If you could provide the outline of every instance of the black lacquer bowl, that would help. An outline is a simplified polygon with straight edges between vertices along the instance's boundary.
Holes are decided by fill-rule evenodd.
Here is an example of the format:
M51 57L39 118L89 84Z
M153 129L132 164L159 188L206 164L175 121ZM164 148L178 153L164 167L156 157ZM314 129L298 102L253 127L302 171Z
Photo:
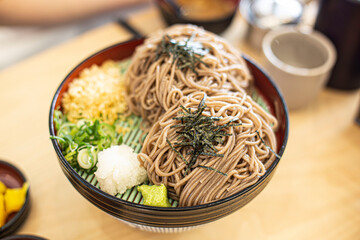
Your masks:
M102 191L84 179L71 167L62 154L57 141L51 140L61 167L66 176L78 192L93 204L105 212L113 216L126 223L144 230L160 232L177 232L185 230L217 220L234 212L244 206L262 191L271 179L280 160L276 160L262 177L253 185L229 197L207 204L189 207L162 208L142 205L124 200L108 194ZM289 125L288 114L284 100L275 84L256 64L249 60L246 60L249 68L255 80L255 84L261 95L267 103L273 113L277 118L280 126L276 133L278 145L277 153L282 156L287 142ZM108 59L119 60L125 59L131 57L137 46L143 43L144 39L136 39L114 45L103 50L87 58L72 70L60 85L55 94L51 105L49 117L49 129L51 135L55 135L55 132L53 119L54 109L60 106L63 94L67 91L69 83L78 76L81 70L89 67L93 64L100 64Z

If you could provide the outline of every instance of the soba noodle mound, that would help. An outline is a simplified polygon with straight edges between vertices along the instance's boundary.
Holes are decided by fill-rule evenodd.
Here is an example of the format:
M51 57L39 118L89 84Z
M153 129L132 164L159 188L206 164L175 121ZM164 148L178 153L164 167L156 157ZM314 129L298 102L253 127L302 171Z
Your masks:
M241 91L249 86L251 76L244 60L239 52L220 37L201 28L191 25L175 25L171 27L155 33L145 40L144 44L138 47L135 52L125 78L125 82L127 89L126 99L131 112L140 116L151 123L157 121L159 117L183 97L196 91L202 91L210 96L219 91ZM164 44L164 38L171 42L179 45L189 43L188 45L203 53L203 56L196 56L201 60L194 63L194 69L186 65L179 67L179 59L172 54L167 55L165 54L159 55L158 48Z
M202 113L198 111L205 94L198 91L182 97L177 106L169 107L165 114L152 126L146 138L141 152L138 156L139 160L143 161L150 181L154 184L160 185L162 182L168 189L170 197L179 201L179 206L192 206L212 202L232 195L257 182L259 178L264 175L267 168L272 164L276 157L271 149L277 150L275 135L273 130L277 127L277 120L270 114L266 112L243 91L236 93L220 92L206 98L204 108ZM222 133L218 132L222 137L216 141L214 153L202 153L196 157L196 161L190 166L191 159L195 150L188 144L178 144L180 135L184 130L184 122L181 118L186 112L213 117L216 130L218 126L223 126ZM190 136L193 131L195 135L198 130L194 127L186 130L185 135ZM198 120L198 126L204 123L208 120ZM196 134L195 138L200 137Z

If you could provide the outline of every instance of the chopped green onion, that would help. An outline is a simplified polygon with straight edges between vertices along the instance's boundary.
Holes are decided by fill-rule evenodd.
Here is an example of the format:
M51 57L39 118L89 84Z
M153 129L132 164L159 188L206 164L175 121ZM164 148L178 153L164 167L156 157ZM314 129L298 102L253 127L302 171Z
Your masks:
M94 148L88 149L90 148L83 148L85 149L81 149L78 153L77 160L80 167L84 169L90 169L96 164L97 160L97 154Z
M72 167L81 168L85 170L89 173L96 170L97 154L98 152L110 147L110 146L122 144L123 141L122 136L115 131L115 125L104 123L97 120L82 119L75 123L69 122L66 117L61 111L56 110L54 113L54 118L55 128L57 132L57 136L50 136L51 139L57 140L60 147L65 158L70 164Z

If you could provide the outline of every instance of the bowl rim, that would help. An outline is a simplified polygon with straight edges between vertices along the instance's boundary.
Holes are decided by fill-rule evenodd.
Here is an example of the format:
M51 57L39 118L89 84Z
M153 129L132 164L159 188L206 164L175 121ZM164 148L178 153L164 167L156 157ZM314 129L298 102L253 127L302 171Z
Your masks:
M256 187L265 180L271 174L278 164L285 150L286 144L287 146L289 127L289 121L288 110L284 98L279 89L266 72L247 56L243 55L245 59L256 67L269 81L279 96L282 105L284 109L285 123L286 124L285 128L284 139L279 151L278 154L280 158L277 157L264 175L260 177L256 183L228 197L209 203L199 205L182 207L159 207L149 206L124 200L111 195L105 192L91 184L79 175L70 165L65 159L57 142L55 139L51 139L55 151L63 166L75 179L79 181L92 191L108 200L131 207L160 212L174 212L189 211L203 209L223 204L239 197L240 196L245 194ZM50 106L49 119L49 128L50 136L54 136L55 132L53 121L55 106L61 90L67 80L72 74L74 72L90 59L120 45L124 45L126 44L144 40L144 38L132 38L132 39L114 44L92 54L83 60L72 69L61 82L55 93Z
M27 217L29 211L30 197L30 184L29 186L26 195L25 201L23 205L19 211L7 222L0 228L0 237L5 237L14 232L23 224ZM3 164L8 166L11 168L20 176L24 183L28 181L27 180L25 176L22 171L21 171L14 165L9 162L0 159L0 164Z

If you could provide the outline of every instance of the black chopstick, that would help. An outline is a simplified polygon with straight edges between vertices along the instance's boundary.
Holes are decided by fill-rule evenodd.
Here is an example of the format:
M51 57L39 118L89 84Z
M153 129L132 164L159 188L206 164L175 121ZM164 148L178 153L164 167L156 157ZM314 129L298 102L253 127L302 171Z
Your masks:
M117 20L117 23L123 27L131 33L133 34L135 39L139 39L144 37L144 36L130 25L127 20L121 18Z

